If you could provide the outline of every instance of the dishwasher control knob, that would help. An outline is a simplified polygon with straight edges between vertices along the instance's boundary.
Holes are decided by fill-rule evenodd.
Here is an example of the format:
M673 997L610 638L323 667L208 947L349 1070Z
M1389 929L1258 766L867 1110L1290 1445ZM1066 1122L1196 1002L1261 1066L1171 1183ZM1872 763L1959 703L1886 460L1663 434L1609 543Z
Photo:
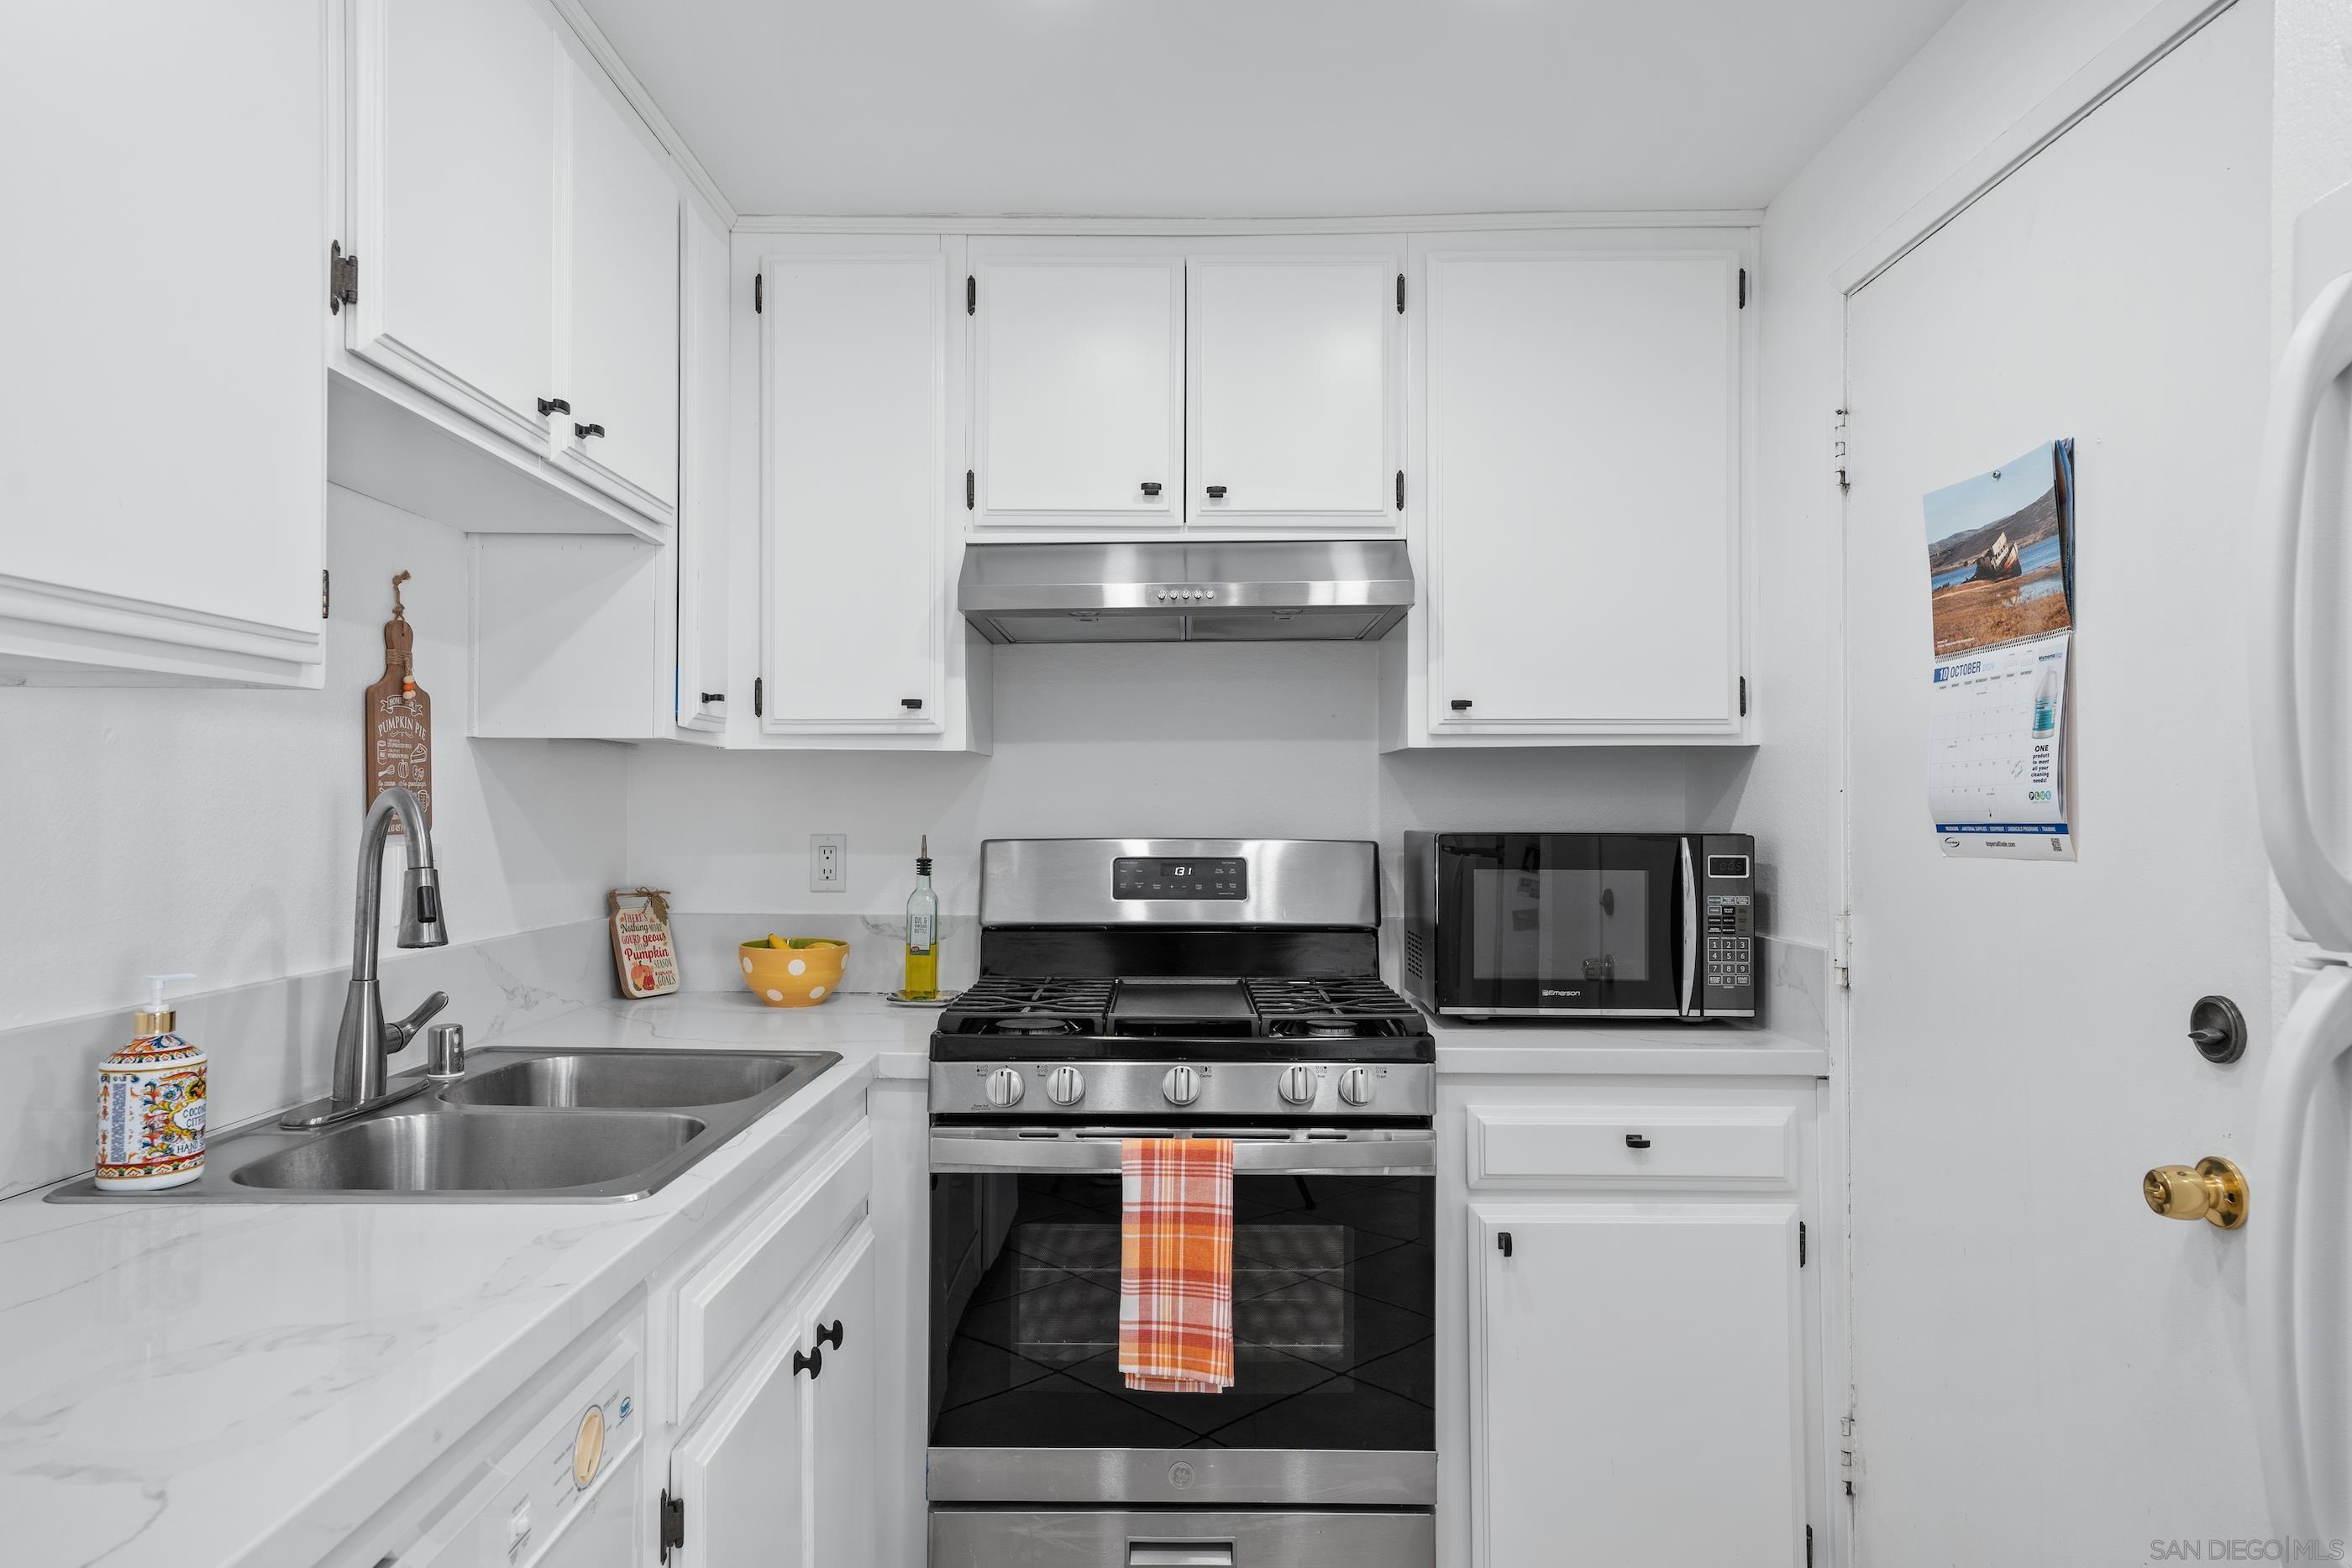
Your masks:
M1024 1085L1022 1076L1016 1069L1003 1066L990 1073L986 1081L987 1098L992 1105L1002 1108L1017 1104L1023 1097Z
M1078 1068L1065 1065L1054 1068L1045 1081L1048 1099L1056 1106L1067 1106L1077 1103L1084 1094L1084 1079Z
M1186 1065L1179 1065L1171 1068L1162 1079L1163 1096L1172 1106L1190 1106L1199 1098L1199 1076L1195 1068Z
M1317 1094L1318 1080L1314 1071L1306 1065L1293 1065L1285 1069L1279 1080L1279 1093L1284 1101L1294 1105L1306 1105L1312 1103Z
M1370 1104L1376 1095L1376 1082L1370 1070L1360 1065L1347 1068L1340 1075L1339 1090L1341 1098L1348 1105L1360 1107Z

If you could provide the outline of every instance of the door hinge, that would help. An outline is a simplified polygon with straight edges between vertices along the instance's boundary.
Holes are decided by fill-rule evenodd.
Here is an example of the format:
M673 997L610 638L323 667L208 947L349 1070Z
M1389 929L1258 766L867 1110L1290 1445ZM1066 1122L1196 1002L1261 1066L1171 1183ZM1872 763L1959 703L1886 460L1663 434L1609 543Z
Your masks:
M1801 1219L1799 1228L1799 1258L1801 1269L1806 1266L1808 1251L1808 1230L1806 1223Z
M1401 272L1396 277L1396 311L1400 314L1404 313L1406 308L1406 275Z
M329 619L331 611L331 570L322 568L321 574L321 606L320 614L322 620Z
M1394 494L1396 509L1401 512L1405 508L1405 478L1403 470L1397 470L1395 477Z
M764 717L764 677L758 677L754 683L754 710L755 717Z
M658 1505L659 1547L660 1560L667 1563L673 1552L682 1550L685 1543L685 1502L683 1498L673 1497L666 1488L661 1493Z
M1814 1561L1813 1547L1813 1528L1808 1524L1805 1529L1805 1562L1808 1568L1811 1568Z
M755 313L764 313L764 273L755 275L754 295L755 298Z
M1738 715L1743 717L1747 716L1748 709L1748 681L1744 675L1738 678Z
M1744 310L1747 307L1748 291L1748 274L1747 269L1743 267L1738 270L1738 308Z
M976 315L977 290L976 286L976 275L967 275L966 302L968 317Z
M1831 944L1830 961L1836 986L1842 989L1850 989L1852 986L1852 939L1850 914L1841 912L1833 920Z
M330 313L339 313L344 305L356 305L358 298L358 259L355 254L346 256L338 239L331 244L330 294Z
M975 509L976 485L975 471L968 468L966 473L964 488L965 503L968 511Z
M1834 411L1832 437L1832 457L1833 475L1841 492L1850 489L1851 481L1848 411L1841 408Z

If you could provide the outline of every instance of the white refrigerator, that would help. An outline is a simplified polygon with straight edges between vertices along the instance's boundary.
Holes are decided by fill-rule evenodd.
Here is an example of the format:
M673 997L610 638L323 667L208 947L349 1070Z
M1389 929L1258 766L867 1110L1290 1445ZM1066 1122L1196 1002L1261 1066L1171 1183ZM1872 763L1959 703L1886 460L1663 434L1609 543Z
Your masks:
M2248 1306L2258 1431L2274 1531L2297 1542L2352 1542L2352 185L2309 209L2297 223L2295 273L2298 316L2273 381L2259 472L2252 628L2256 788L2266 850L2289 913L2281 976L2295 998L2273 1044L2258 1105L2254 1206L2249 1220Z

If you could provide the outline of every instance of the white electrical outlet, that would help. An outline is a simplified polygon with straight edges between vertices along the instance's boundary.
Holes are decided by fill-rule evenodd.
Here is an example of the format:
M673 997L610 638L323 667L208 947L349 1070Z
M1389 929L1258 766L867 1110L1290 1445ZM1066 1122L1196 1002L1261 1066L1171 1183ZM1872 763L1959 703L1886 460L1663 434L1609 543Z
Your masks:
M844 833L817 833L810 837L810 886L813 891L837 892L845 891L847 840Z

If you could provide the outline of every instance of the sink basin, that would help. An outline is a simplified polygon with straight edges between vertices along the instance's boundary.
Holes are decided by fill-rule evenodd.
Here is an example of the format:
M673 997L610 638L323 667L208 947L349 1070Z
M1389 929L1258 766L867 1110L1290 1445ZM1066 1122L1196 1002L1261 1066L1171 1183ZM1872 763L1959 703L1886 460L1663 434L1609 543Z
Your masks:
M443 1100L467 1106L552 1107L596 1109L661 1109L731 1103L758 1096L796 1077L814 1077L831 1059L816 1052L799 1056L614 1051L536 1057L481 1072L444 1092Z
M591 1111L560 1117L508 1112L486 1112L475 1114L402 1113L341 1126L236 1170L235 1182L262 1188L411 1193L553 1190L588 1186L646 1171L677 1154L705 1129L705 1123L686 1114Z

